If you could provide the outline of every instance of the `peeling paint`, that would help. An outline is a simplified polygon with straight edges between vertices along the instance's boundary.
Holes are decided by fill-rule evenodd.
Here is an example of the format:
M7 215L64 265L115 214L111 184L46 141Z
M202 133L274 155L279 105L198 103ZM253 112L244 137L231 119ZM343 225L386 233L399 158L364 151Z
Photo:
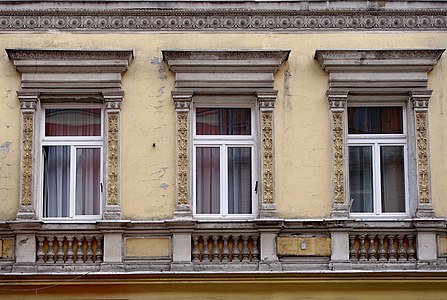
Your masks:
M23 239L19 241L19 245L22 246L22 245L27 243L28 239L28 238L24 239Z
M162 80L166 80L167 78L167 77L164 64L163 65L162 59L161 59L158 57L153 57L150 64L159 65L159 71L158 69L159 74L159 78Z
M166 191L169 186L168 184L164 183L163 182L160 186L160 188Z
M156 180L161 179L165 176L165 175L168 168L169 167L161 167L163 168L159 168L161 169L155 172L151 173L151 175L158 175L158 177L154 179Z
M9 153L10 149L10 146L12 143L8 141L4 143L0 146L0 152L2 152Z

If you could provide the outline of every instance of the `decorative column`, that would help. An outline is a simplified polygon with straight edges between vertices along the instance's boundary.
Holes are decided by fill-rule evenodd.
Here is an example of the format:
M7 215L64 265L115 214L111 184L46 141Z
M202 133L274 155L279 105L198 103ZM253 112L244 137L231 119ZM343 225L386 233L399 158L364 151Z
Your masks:
M190 168L190 159L188 154L190 145L189 140L190 133L189 124L190 110L193 93L192 91L173 91L172 95L175 107L176 115L176 145L177 153L176 162L177 166L176 179L176 191L177 196L174 214L174 218L192 218L190 188L189 179L191 175Z
M103 92L103 95L106 108L106 141L107 145L105 150L106 154L106 160L105 164L106 170L105 198L106 198L103 218L107 220L116 220L121 219L120 196L120 180L119 176L120 160L120 108L123 97L123 91L114 91L112 92Z
M347 200L346 193L345 163L346 159L345 138L346 140L345 123L345 110L348 93L347 91L333 90L329 89L327 93L327 97L330 105L331 147L331 177L332 199L332 204L331 217L336 218L346 218L349 216L350 204Z
M434 214L431 199L431 189L429 157L428 123L428 103L432 93L430 90L424 90L422 91L414 91L410 92L410 97L414 113L414 118L416 141L417 173L417 202L416 217L434 217Z
M34 197L35 189L35 179L33 175L34 162L34 146L35 134L34 130L36 121L35 118L37 105L39 96L39 92L28 92L21 91L17 92L20 103L21 111L21 159L20 196L20 200L18 212L16 216L17 220L29 220L36 219L36 214Z
M261 155L261 171L260 182L258 185L258 190L260 190L260 211L259 216L261 219L266 218L276 218L277 216L274 181L275 177L274 166L274 147L273 124L273 118L274 106L277 95L277 91L271 91L267 92L257 92L257 100L260 111L261 139L261 147L260 151Z

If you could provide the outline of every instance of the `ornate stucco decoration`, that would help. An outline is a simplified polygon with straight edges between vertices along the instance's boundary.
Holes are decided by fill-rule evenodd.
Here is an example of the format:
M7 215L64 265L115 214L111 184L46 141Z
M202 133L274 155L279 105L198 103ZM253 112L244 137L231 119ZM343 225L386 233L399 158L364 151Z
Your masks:
M6 4L0 5L0 32L35 31L40 32L49 31L119 31L123 32L136 31L284 31L292 32L301 31L400 31L416 31L447 30L447 5L441 1L425 1L416 8L405 1L400 1L393 6L369 1L342 1L326 1L323 7L316 1L296 1L295 5L281 5L277 2L259 1L232 2L223 7L217 3L210 2L206 5L189 1L174 1L161 4L156 1L123 1L119 4L89 1L89 6L81 7L76 2L60 1L57 9L46 9L37 4L10 5Z
M106 169L104 182L106 182L104 219L120 219L119 194L119 114L123 93L121 89L121 74L126 71L130 62L133 58L133 50L104 50L26 49L6 49L7 53L22 76L21 89L18 93L22 111L22 148L21 159L22 171L21 182L22 192L20 205L17 218L35 218L34 205L42 200L40 194L35 195L34 191L39 190L34 185L33 178L40 176L37 172L38 168L34 164L39 165L39 157L32 158L33 153L39 152L36 147L40 147L39 143L33 141L35 133L39 131L40 123L35 121L35 111L40 108L37 102L81 102L94 102L104 104L106 111L105 121L107 137L107 144L104 152L107 158L105 163Z
M119 115L116 111L112 113L108 113L107 128L108 128L107 135L107 150L108 154L107 165L107 172L108 176L107 181L107 205L118 205L118 183L119 161L118 162L119 154Z
M408 179L416 182L409 182L409 189L416 189L409 192L416 195L417 203L410 204L410 207L417 207L416 216L433 216L430 197L430 178L428 148L427 107L431 92L427 87L428 78L427 73L431 71L445 49L360 49L356 50L334 49L327 50L316 50L315 57L325 71L329 73L329 83L328 98L331 114L333 199L332 216L349 216L349 206L346 202L343 208L337 204L347 201L345 192L346 188L346 165L345 161L346 147L344 139L346 134L344 117L345 102L358 101L375 103L389 101L408 101L409 94L414 110L414 117L412 123L407 126L413 126L415 135L408 137L410 145L416 145L417 160L416 164L409 163L409 170Z
M207 101L212 101L213 97L225 95L231 95L233 99L239 99L234 95L253 95L260 112L257 128L260 138L260 156L256 158L259 162L259 185L261 192L259 198L260 218L274 217L276 213L276 206L274 194L274 149L273 114L277 93L274 89L274 74L289 55L290 50L260 50L256 49L210 50L175 50L162 50L164 60L175 74L175 89L172 94L175 106L177 125L177 204L175 216L190 216L192 199L189 191L192 180L188 180L192 173L190 138L191 118L189 117L191 104L194 100L193 96L201 96L206 95ZM189 208L189 212L184 210Z

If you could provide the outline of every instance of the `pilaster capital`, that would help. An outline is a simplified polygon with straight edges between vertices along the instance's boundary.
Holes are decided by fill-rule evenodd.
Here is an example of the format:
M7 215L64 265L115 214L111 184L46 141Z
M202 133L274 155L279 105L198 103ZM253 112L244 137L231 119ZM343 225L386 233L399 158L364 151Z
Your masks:
M104 100L105 105L107 110L120 110L121 106L121 103L123 99L124 94L122 90L119 90L115 91L105 91L102 93Z
M273 91L260 91L256 92L257 101L258 101L260 110L261 109L269 109L273 111L278 92L275 90L271 90Z
M346 105L348 95L348 91L346 90L335 90L329 89L326 93L327 97L330 107L331 110L344 110Z
M39 100L40 92L36 91L18 91L17 93L19 101L20 101L20 106L22 110L36 110L38 101Z
M432 94L432 90L419 90L415 91L410 91L410 98L412 105L413 109L428 109L428 106L429 100Z
M189 111L194 93L193 91L172 91L172 96L174 103L176 111Z

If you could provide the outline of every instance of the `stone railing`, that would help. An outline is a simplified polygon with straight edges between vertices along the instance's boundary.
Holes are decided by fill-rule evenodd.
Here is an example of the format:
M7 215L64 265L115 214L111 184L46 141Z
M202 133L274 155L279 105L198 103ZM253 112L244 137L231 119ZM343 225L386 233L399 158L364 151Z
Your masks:
M83 235L36 235L37 252L36 263L39 264L92 264L101 263L103 258L102 235Z
M404 233L351 233L349 236L349 255L350 261L367 262L413 262L417 260L417 256L416 233L412 232L406 232Z
M192 263L228 263L232 264L245 263L255 263L259 262L259 233L246 233L240 234L228 233L214 234L196 233L192 235Z

